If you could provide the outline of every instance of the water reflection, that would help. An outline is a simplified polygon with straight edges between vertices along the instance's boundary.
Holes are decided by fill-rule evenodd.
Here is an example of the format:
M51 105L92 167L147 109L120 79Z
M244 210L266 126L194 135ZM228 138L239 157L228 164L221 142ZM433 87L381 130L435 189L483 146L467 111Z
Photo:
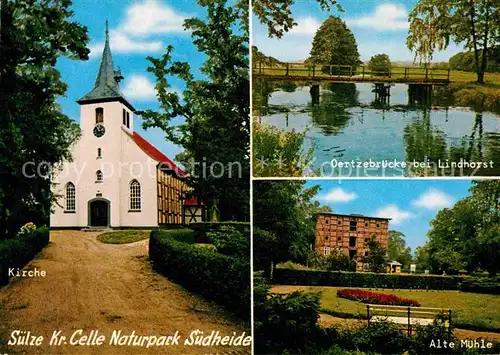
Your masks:
M315 162L312 169L318 171L334 159L341 159L345 161L372 161L393 160L412 162L428 162L431 167L424 167L411 165L404 169L388 169L376 171L372 170L369 176L436 175L500 175L500 118L492 113L475 113L468 110L452 109L424 106L408 105L408 88L404 85L396 85L391 88L390 102L376 99L372 84L331 84L322 86L316 93L308 87L279 83L266 82L258 87L260 95L254 89L254 109L256 102L262 103L259 117L261 122L274 125L286 130L305 131L307 139L304 145L306 149L314 144L315 150ZM446 167L448 163L461 161L472 162L494 162L493 168L484 166L476 172L474 168L461 169ZM353 173L331 168L333 176L346 176Z
M348 123L351 117L348 109L359 105L358 96L358 92L355 84L331 84L319 93L317 101L312 98L310 105L310 109L312 122L315 126L319 127L324 135L336 135L342 132L344 128ZM312 91L310 96L313 96Z

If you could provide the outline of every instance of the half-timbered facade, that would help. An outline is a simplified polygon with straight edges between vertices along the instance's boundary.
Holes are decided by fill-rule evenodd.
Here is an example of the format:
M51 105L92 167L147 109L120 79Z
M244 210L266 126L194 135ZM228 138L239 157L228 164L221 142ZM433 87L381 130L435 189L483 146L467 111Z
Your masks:
M331 213L322 213L317 215L316 219L315 238L315 243L314 247L317 253L326 257L335 250L339 250L350 258L356 260L356 267L357 271L366 271L366 266L363 262L363 258L369 255L368 240L374 237L387 251L388 245L388 231L390 219L386 218L373 217L356 214L347 215Z

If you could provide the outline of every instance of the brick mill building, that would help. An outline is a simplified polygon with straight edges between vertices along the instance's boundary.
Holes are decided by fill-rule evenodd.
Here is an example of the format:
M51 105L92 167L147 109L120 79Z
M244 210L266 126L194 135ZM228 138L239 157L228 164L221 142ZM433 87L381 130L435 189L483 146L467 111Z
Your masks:
M370 217L358 214L353 214L347 215L331 213L322 213L317 215L315 234L315 243L314 247L317 253L321 255L328 256L334 250L339 250L350 257L356 259L356 271L366 271L367 266L362 261L363 257L368 255L369 251L367 245L368 240L375 234L377 240L384 248L388 249L388 236L389 218Z

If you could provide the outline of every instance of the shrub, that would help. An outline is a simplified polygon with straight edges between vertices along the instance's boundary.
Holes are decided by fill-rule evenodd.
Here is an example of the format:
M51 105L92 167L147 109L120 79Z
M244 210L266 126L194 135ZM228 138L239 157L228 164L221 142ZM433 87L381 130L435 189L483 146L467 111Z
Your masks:
M27 223L21 227L17 235L18 236L20 236L34 232L37 228L35 224L31 222Z
M222 228L227 227L232 227L241 233L245 235L250 235L250 226L249 222L240 222L229 221L225 222L207 222L191 223L189 226L190 229L194 231L196 240L198 242L211 242L206 234L216 232Z
M163 233L176 240L180 242L186 243L189 244L193 244L196 242L195 233L192 229L183 228L181 229L157 230L161 233Z
M288 261L286 262L280 263L276 265L276 268L295 269L298 270L310 270L310 268L304 265L297 263L292 262L294 261Z
M500 294L500 277L494 277L490 278L464 278L464 279L461 285L460 290L464 292L469 292L491 294Z
M451 276L419 275L397 274L384 274L353 272L304 270L295 270L279 268L274 270L274 282L278 284L293 285L316 286L337 286L367 288L417 289L442 290L459 290L461 281L464 278Z
M417 301L410 299L406 298L402 298L392 294L387 294L357 289L341 289L337 291L337 297L353 300L359 301L364 303L377 304L389 305L410 306L418 307L421 305Z
M49 229L46 227L42 227L36 230L29 228L16 236L15 238L0 241L0 285L8 283L9 279L8 272L9 268L21 268L27 264L40 251L49 244Z
M378 323L371 323L351 332L345 332L341 338L341 344L348 349L353 349L369 353L388 354L403 354L410 346L410 338L405 335L397 324L386 322L382 322Z
M250 240L249 235L245 235L232 226L225 225L220 227L217 231L207 233L208 238L215 246L218 252L226 255L235 256L246 259L250 259Z
M313 148L306 151L302 150L305 137L305 133L293 131L283 131L276 127L265 124L260 124L255 120L253 124L253 158L254 175L262 177L269 176L278 176L298 177L303 176L306 172L304 168L310 165L313 157ZM259 163L264 160L266 164Z
M325 263L326 270L331 271L356 271L356 261L350 258L342 252L338 250L335 250L326 258Z
M156 230L151 232L149 247L149 257L155 269L191 291L202 294L206 299L220 303L246 320L250 314L250 266L249 259L239 258L224 255L207 248L201 248L180 241L173 237L177 231Z
M295 354L305 352L310 347L316 348L320 346L321 339L325 334L318 324L320 298L318 294L295 292L286 295L280 294L273 294L269 295L265 286L261 285L255 288L254 295L255 353L260 354L283 353L287 351Z
M412 343L410 349L410 354L420 355L421 354L446 354L450 353L450 348L445 348L439 349L430 347L432 341L436 342L440 341L443 342L443 340L456 342L457 339L453 336L452 324L448 324L448 329L445 325L446 320L441 317L437 317L432 324L425 326L417 326L416 329L415 334L412 339Z

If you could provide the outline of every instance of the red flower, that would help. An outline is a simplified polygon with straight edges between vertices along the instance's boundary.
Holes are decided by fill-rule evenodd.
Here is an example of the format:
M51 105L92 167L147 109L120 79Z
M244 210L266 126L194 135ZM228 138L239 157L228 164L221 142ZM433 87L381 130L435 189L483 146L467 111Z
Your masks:
M349 299L359 301L364 303L379 304L390 305L411 306L418 307L421 305L417 301L410 299L406 298L402 298L392 294L379 293L360 289L341 289L337 291L337 297Z

